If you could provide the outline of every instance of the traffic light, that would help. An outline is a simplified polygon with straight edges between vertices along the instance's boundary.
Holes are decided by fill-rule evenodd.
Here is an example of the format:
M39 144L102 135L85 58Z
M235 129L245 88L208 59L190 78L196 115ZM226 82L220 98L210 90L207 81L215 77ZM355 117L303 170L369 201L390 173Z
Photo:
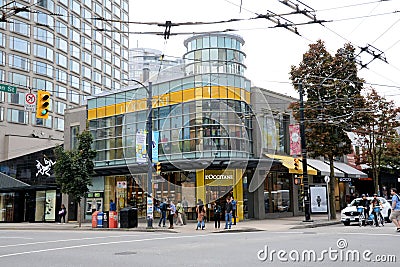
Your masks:
M157 162L159 163L156 163L156 174L159 175L161 174L161 163Z
M294 158L294 168L295 170L299 170L300 168L299 162L300 163L298 158Z
M39 118L43 119L47 119L49 114L50 100L50 92L43 91L38 89L37 100L36 117Z

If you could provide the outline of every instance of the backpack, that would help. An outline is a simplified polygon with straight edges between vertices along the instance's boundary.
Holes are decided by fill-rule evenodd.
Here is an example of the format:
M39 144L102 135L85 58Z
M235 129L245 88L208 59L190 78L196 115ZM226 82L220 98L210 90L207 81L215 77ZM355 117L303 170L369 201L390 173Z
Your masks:
M167 210L167 206L166 203L162 202L160 205L160 210L162 211L166 211Z

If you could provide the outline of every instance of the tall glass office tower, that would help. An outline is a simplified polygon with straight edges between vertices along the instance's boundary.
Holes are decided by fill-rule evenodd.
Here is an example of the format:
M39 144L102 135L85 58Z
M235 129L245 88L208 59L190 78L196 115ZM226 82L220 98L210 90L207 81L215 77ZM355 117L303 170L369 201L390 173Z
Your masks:
M0 170L2 177L0 181L0 221L14 222L27 221L55 221L56 217L55 211L61 204L61 195L52 170L55 160L52 150L55 146L64 142L64 117L65 109L81 105L87 97L101 92L118 90L128 84L128 0L0 0L0 84L5 86L0 86ZM48 119L37 119L34 110L26 108L26 93L37 95L38 90L44 90L51 93ZM76 220L76 207L73 202L64 199L70 220ZM16 92L3 92L11 86ZM79 126L74 126L71 131L80 132Z
M0 25L0 83L17 87L17 94L0 92L0 143L5 145L0 147L0 161L34 152L54 145L55 141L62 142L64 127L64 109L82 104L88 95L93 95L105 91L117 90L128 84L128 24L123 22L128 22L128 0L16 0L0 0L0 9L2 13ZM34 112L24 110L25 94L29 92L36 94L39 89L51 92L50 114L48 120L37 119ZM31 137L47 140L32 142ZM38 142L43 145L38 147Z

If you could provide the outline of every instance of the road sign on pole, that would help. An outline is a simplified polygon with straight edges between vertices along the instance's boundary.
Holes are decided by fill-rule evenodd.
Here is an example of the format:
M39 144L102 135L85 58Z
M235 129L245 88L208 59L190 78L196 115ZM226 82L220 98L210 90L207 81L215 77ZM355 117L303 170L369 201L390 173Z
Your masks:
M0 85L0 91L6 92L9 93L15 93L13 94L17 93L17 88L14 86L7 85L1 84Z
M25 110L28 111L35 111L36 105L36 95L35 95L31 93L26 93L25 96Z

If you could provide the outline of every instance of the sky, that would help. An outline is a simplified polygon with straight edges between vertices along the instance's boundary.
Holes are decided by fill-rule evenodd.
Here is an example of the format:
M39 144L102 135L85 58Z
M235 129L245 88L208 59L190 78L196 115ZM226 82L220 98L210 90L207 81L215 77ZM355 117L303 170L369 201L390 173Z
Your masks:
M247 67L244 75L252 81L252 86L256 86L298 98L298 94L293 88L289 80L289 72L292 65L298 66L302 59L302 55L309 49L309 44L315 43L319 39L325 42L326 48L332 55L347 43L351 43L356 49L357 54L361 52L361 48L367 47L371 54L366 51L360 53L358 60L363 64L367 64L367 68L359 69L359 77L366 79L366 86L375 88L379 94L389 100L395 100L396 107L400 105L400 0L337 0L333 1L309 0L288 0L289 4L298 4L300 10L306 10L308 14L315 15L316 19L324 21L323 25L318 23L304 24L312 21L309 17L302 14L283 15L295 11L278 0L167 0L130 0L129 20L137 22L155 22L164 23L169 20L173 23L196 22L213 22L234 19L243 19L236 22L206 25L178 26L171 28L171 35L166 41L163 36L152 34L134 34L134 32L164 32L165 27L130 24L130 47L152 48L162 51L163 55L181 58L186 51L183 41L196 33L207 31L220 31L228 29L235 29L232 33L242 36L245 42L242 50L247 54L244 62ZM275 23L266 19L250 19L271 12L281 15L280 22L287 20L293 23L302 24L295 26L300 36L282 27L277 28ZM372 61L372 52L380 56ZM192 33L188 34L172 35L175 33Z

